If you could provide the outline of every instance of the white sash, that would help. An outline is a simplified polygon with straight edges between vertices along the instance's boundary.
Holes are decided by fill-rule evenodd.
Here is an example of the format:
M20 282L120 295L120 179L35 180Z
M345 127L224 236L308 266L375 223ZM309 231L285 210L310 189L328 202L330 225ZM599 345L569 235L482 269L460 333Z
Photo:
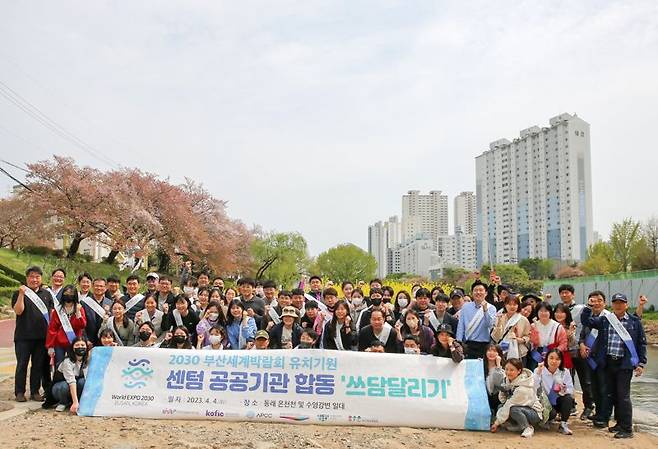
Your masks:
M152 321L148 312L147 309L143 309L141 312L140 317L141 322L143 323ZM155 318L155 313L154 316Z
M366 311L371 309L372 306L369 306L365 308L360 312L356 322L356 326L357 332L360 328L360 325L363 315Z
M425 313L428 313L429 319L430 324L434 331L438 330L440 324L437 317L435 313L432 309Z
M520 321L521 315L520 313L517 313L511 317L506 323L504 330L505 331L513 327Z
M92 298L87 296L81 299L81 302L91 308L100 318L104 318L106 316L106 312L102 305L98 304L95 299Z
M69 319L68 315L64 309L64 305L56 305L55 310L60 320L63 329L70 343L72 343L76 336ZM75 305L74 307L74 314L75 312Z
M322 302L311 295L307 293L305 293L304 296L307 301L311 301L309 300L315 301L319 303L321 303Z
M114 318L113 316L108 319L107 323L107 327L112 331L115 337L116 344L123 347L123 343L117 331L116 330L114 323Z
M270 307L269 310L269 315L272 320L275 324L279 324L281 321L281 320L274 307Z
M375 337L385 346L388 340L390 333L392 329L392 326L386 322L385 321L382 331L379 336Z
M24 296L27 296L31 301L38 309L43 316L47 324L49 324L49 313L48 309L46 305L43 301L33 290L28 287L25 289Z
M126 312L130 310L144 298L144 295L140 294L137 294L129 300L126 304Z
M343 325L337 322L335 332L336 330L336 334L334 338L335 343L338 350L345 350L343 345L342 342L341 334L340 332L343 326Z
M177 326L184 326L180 312L176 309L175 308L172 312L172 314L175 320Z
M484 307L480 306L471 320L467 325L465 332L465 340L467 341L471 339L472 335L475 331L482 321L484 317Z
M582 324L581 323L580 316L584 307L582 304L578 304L580 305L575 305L571 310L571 314L574 322L578 325Z
M629 351L631 356L631 363L634 368L639 364L639 357L634 343L627 329L623 325L614 313L609 313L605 315L611 326L620 337Z

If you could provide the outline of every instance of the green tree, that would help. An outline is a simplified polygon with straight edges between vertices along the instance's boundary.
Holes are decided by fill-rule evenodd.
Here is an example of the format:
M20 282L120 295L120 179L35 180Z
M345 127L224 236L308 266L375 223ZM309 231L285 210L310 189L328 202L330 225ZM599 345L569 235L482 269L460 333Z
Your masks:
M550 259L532 258L527 259L523 259L518 265L526 271L531 279L545 279L553 274L553 261Z
M442 282L449 285L460 285L471 272L470 271L460 267L444 267Z
M524 269L517 265L513 264L494 264L496 275L500 277L503 284L510 285L515 289L529 281L529 275ZM490 268L488 265L483 265L480 271L481 279L487 283L489 282Z
M344 281L348 280L353 281L360 279L371 279L375 276L376 266L376 261L374 257L365 251L353 244L341 244L322 253L318 256L315 263L315 267L320 275L336 282Z
M630 218L626 218L620 223L614 223L610 238L610 244L613 250L614 258L621 270L625 272L630 270L632 257L638 249L639 243L641 238L640 223L634 221Z
M604 275L618 272L619 270L614 259L614 251L611 245L606 242L601 241L592 245L588 248L586 261L580 266L586 275Z
M640 241L638 244L638 248L632 259L632 265L634 269L654 269L658 268L658 218L652 216L642 228Z
M298 233L266 233L258 236L254 239L251 249L254 262L255 277L258 279L267 278L286 286L292 285L309 264L307 243L302 235Z

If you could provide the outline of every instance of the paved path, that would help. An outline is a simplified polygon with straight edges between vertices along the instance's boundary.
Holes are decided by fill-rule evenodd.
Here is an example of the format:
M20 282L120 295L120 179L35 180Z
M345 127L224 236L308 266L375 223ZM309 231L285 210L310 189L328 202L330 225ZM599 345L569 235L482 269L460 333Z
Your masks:
M14 349L13 338L15 324L15 320L2 320L0 323L0 381L5 379L14 375L16 362Z

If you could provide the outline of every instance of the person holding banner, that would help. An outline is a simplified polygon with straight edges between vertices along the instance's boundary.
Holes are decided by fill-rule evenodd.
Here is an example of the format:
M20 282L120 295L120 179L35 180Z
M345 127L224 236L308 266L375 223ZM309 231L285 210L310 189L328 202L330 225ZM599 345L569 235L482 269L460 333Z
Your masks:
M396 333L391 325L385 321L385 311L379 308L371 310L370 320L370 324L362 329L358 335L358 350L362 352L371 348L373 342L376 340L380 342L383 348L382 352L391 353L399 353Z
M542 421L543 407L538 397L533 374L530 370L523 368L522 362L518 359L508 359L505 364L505 379L498 397L502 404L496 413L495 419L491 427L491 432L496 432L501 425L506 424L506 430L513 432L521 432L522 437L529 438L534 435L534 426Z
M610 410L615 407L616 425L608 430L615 433L615 438L631 438L633 434L632 423L632 405L630 395L630 384L634 372L636 376L641 376L647 360L646 353L646 338L641 321L636 316L627 314L628 304L627 296L621 293L617 293L612 296L612 313L605 313L597 317L592 317L592 309L588 306L581 312L581 319L583 324L599 331L600 335L596 339L591 350L594 359L598 370L604 370L608 393L603 404L604 412L603 416L610 416ZM594 421L595 427L606 427L608 423L601 421Z
M257 328L254 318L249 316L242 301L236 298L229 305L229 313L227 319L227 323L226 330L229 341L230 349L237 350L246 349L247 345L247 340L254 340Z
M201 338L201 334L199 334L197 346L197 349L210 350L222 350L226 347L227 343L227 338L225 329L221 325L217 324L208 330L208 344L204 346Z
M559 349L563 354L565 366L569 369L573 367L568 349L568 339L566 329L551 317L553 314L552 306L544 301L537 305L536 312L538 319L531 325L530 338L532 345L528 365L534 370L538 364L544 361L546 353L553 348Z
M26 285L21 285L13 295L11 304L16 316L14 340L16 359L15 382L15 401L20 402L25 402L27 374L27 369L31 362L30 379L30 399L41 402L43 399L39 391L42 383L46 391L50 386L50 378L45 343L50 314L53 307L52 294L42 287L42 271L40 267L32 266L26 270Z
M125 306L127 316L130 320L134 320L136 313L144 308L144 295L139 293L140 285L139 277L136 275L129 275L126 280L126 294L121 299L121 300Z
M357 341L356 329L352 321L348 304L345 300L339 300L335 306L332 320L325 325L322 336L323 340L323 348L333 350L351 350Z
M497 317L491 336L492 341L500 346L506 358L517 358L524 360L528 352L528 346L530 342L530 334L531 326L527 319L518 312L519 306L519 298L515 295L507 295L504 304L504 308Z
M534 372L536 389L542 387L546 394L552 407L550 414L550 419L554 419L559 413L560 419L559 432L566 435L572 435L573 433L568 425L568 420L571 414L571 410L575 403L574 398L574 389L573 380L569 370L565 368L564 364L563 353L558 349L554 348L549 351L545 358L545 362L539 363Z
M59 366L65 357L67 349L76 337L80 337L87 324L85 313L81 305L78 301L78 293L73 285L68 285L63 288L61 303L56 303L51 313L45 344L50 358L54 357L55 366Z
M106 290L106 280L103 278L97 278L92 281L92 295L81 299L81 304L85 313L86 321L85 333L87 340L91 342L94 346L100 345L98 334L100 329L110 310L112 301L105 296Z
M137 337L138 341L131 346L135 347L154 347L157 342L157 336L154 325L151 321L144 321L138 325L137 330ZM153 300L155 298L151 297Z
M193 349L188 328L182 325L176 327L172 332L168 332L161 346L162 348L175 349Z
M52 389L54 397L59 403L55 411L62 412L69 408L72 414L77 413L79 405L79 398L81 397L87 375L89 358L88 353L87 341L82 337L76 337L67 349L67 357L58 366L55 379L64 379L54 382Z
M470 302L464 304L460 312L457 330L456 339L465 345L466 359L484 359L486 348L490 341L490 333L495 321L496 310L485 301L487 291L487 287L481 280L477 279L471 286L474 301Z
M106 318L103 323L99 332L99 339L103 331L107 329L111 330L114 335L115 343L120 346L132 346L135 342L135 323L127 316L126 307L121 300L116 300L111 307L112 316Z

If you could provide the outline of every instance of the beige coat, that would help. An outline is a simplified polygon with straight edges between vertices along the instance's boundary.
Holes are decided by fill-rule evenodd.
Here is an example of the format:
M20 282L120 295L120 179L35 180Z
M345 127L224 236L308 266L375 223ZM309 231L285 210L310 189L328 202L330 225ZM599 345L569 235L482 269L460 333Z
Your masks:
M502 404L496 414L495 425L501 425L509 419L510 408L513 406L525 406L530 407L536 411L542 417L543 406L537 396L536 392L534 376L532 372L525 367L517 378L510 383L505 379L502 386L502 390L499 394L499 398Z
M505 335L504 340L510 341L516 337L520 337L523 338L523 343L519 342L518 346L519 348L519 354L521 358L527 356L530 340L530 334L531 326L527 318L521 316L519 320L512 330L511 330ZM495 343L499 343L503 337L508 319L507 313L498 316L491 335L492 339Z

